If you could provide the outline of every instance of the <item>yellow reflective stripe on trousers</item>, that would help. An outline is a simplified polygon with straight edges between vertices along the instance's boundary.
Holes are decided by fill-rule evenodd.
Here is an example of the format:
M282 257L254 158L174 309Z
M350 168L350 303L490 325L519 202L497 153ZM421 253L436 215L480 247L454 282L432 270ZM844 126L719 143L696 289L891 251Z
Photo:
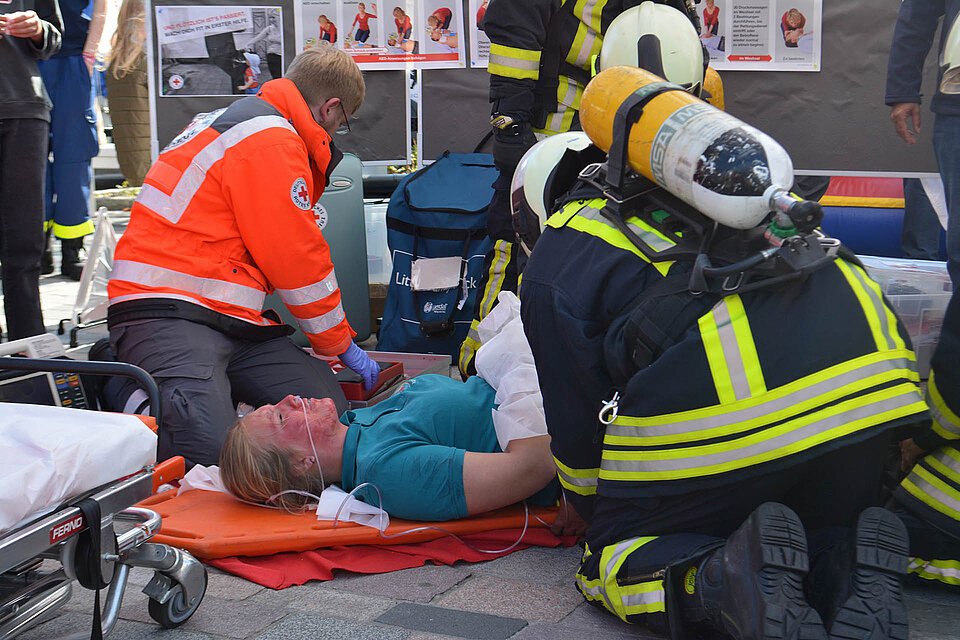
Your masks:
M854 398L746 436L718 443L674 449L638 450L623 451L604 449L599 478L606 480L635 481L650 481L684 479L712 475L759 464L800 452L858 431L924 411L925 407L914 384L909 382Z
M471 323L470 328L466 337L461 345L458 362L458 367L461 373L465 375L468 364L472 360L480 346L478 330L479 320L475 319Z
M648 446L688 443L757 429L815 409L878 385L900 380L914 383L918 382L913 351L875 352L837 365L769 391L764 395L725 405L718 405L672 414L644 417L634 417L621 413L606 429L605 444Z
M905 343L898 333L896 315L884 304L880 288L860 267L848 263L843 260L838 260L834 262L840 269L860 303L874 337L878 350L900 349L905 348Z
M599 238L612 246L632 253L646 262L651 262L625 235L601 214L600 210L606 203L606 199L594 199L581 206L577 201L566 204L561 212L561 217L551 224L557 214L548 219L547 225L558 227L566 226ZM627 220L627 226L646 244L655 252L659 253L676 245L661 233L638 218L632 217ZM665 276L673 262L667 261L651 263L661 274ZM575 207L579 207L575 215L570 215L570 210Z
M734 295L723 299L708 313L699 319L700 333L719 400L723 405L766 393L766 387L748 320L740 296Z
M248 309L255 312L261 311L265 295L264 291L243 285L210 278L204 278L153 265L127 260L114 260L110 279L136 283L145 287L168 288L192 294L200 297ZM175 297L169 294L164 297Z
M480 307L480 320L484 318L491 312L504 283L507 268L511 260L514 244L506 240L500 239L495 242L493 247L494 257L491 261L487 276L487 281Z
M577 469L568 466L555 457L554 458L558 471L558 478L562 486L566 489L576 494L586 496L596 494L598 480L599 468Z
M539 76L539 71L541 52L512 47L491 42L488 64L488 72L491 74L518 79L528 79L537 80Z
M665 611L665 597L662 580L654 580L633 585L620 586L617 581L618 572L628 557L640 547L657 538L648 536L635 538L605 547L601 553L600 570L600 579L604 589L606 602L611 605L618 616L625 620L628 615Z
M312 284L293 289L285 289L277 288L276 291L286 306L297 306L310 304L322 300L337 291L338 285L335 273L332 269L328 276Z
M960 453L954 447L944 446L930 453L923 457L923 461L928 464L948 480L960 487ZM958 491L958 497L960 497L960 491Z
M910 558L909 572L929 580L935 580L948 585L960 586L960 561L952 560L932 560L928 561L918 558Z
M960 520L960 492L952 487L920 465L916 465L907 477L901 483L901 487L922 502L934 509L952 518Z
M935 372L931 371L926 392L926 398L933 422L932 427L937 434L946 439L953 440L960 438L960 417L947 406L936 383Z
M59 239L71 239L82 238L95 232L95 226L93 221L89 219L77 225L62 225L54 221L52 225L54 236Z
M136 202L176 225L205 180L208 170L217 162L223 158L227 150L250 136L270 128L283 128L295 133L294 126L281 116L266 115L252 118L237 124L224 132L208 144L192 158L190 164L182 173L177 184L169 195L149 184L144 184L137 198Z

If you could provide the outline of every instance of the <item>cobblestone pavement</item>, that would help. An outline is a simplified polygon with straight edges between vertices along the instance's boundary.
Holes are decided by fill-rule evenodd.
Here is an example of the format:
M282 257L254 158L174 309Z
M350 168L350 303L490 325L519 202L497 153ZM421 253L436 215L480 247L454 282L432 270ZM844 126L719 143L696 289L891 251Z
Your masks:
M579 548L559 549L530 548L499 559L475 564L459 563L454 566L427 566L378 575L338 574L334 580L274 591L209 567L209 588L197 613L179 629L163 630L148 617L146 597L140 591L152 575L147 570L135 569L125 595L119 621L109 640L212 640L245 639L274 640L329 639L425 640L447 638L538 640L574 640L660 637L627 625L585 603L572 585L579 554ZM928 587L911 587L906 591L913 639L960 639L960 595ZM79 588L59 616L22 636L25 640L38 640L90 629L93 593ZM44 277L40 286L47 329L54 332L59 319L69 317L77 294L77 284L57 275ZM103 326L79 332L80 347L71 355L81 358L91 343L107 333ZM121 229L124 221L121 215L115 220Z

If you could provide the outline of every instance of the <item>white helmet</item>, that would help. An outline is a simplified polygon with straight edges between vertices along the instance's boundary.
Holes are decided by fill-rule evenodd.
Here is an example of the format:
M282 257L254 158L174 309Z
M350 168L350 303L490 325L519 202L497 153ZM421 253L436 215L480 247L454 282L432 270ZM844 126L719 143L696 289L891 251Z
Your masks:
M511 210L513 227L524 250L529 254L543 229L547 219L552 213L553 200L557 194L551 195L554 173L567 151L581 152L590 147L592 143L586 133L572 131L553 135L537 143L527 150L517 166L511 184Z
M672 7L648 0L623 12L612 21L605 34L597 66L599 71L621 65L640 67L673 83L681 85L691 93L699 97L703 82L705 68L703 48L695 27L684 13Z
M954 21L943 47L941 58L941 66L942 76L939 89L944 94L960 94L960 15Z

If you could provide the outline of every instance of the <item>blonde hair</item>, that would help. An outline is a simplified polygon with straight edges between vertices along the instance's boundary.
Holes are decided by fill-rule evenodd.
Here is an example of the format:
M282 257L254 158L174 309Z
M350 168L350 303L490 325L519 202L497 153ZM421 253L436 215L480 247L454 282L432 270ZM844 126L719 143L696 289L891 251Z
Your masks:
M289 490L308 492L318 496L324 489L321 479L314 474L296 474L290 461L290 453L271 444L261 444L251 437L242 417L228 432L219 459L221 479L228 491L241 500L266 504L271 497ZM303 511L312 500L309 496L287 493L268 502L290 512Z
M358 110L363 101L365 90L364 80L359 68L350 55L325 41L321 41L297 55L287 70L285 77L296 85L308 106L314 107L333 97L340 99L347 113L352 114Z
M802 14L799 10L795 8L788 9L787 16L788 22L791 24L799 24L803 18Z
M137 67L138 60L143 51L145 40L145 9L143 0L123 0L117 19L117 27L111 39L111 50L106 57L106 64L113 67L112 72L115 78L120 79Z

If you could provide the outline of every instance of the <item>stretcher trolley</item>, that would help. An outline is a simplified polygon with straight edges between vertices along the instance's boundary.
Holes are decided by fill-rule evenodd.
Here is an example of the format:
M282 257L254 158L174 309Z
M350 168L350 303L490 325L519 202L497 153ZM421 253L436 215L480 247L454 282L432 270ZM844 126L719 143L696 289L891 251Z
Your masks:
M149 597L149 615L163 627L171 628L184 624L199 607L207 586L206 568L187 551L149 541L160 530L161 518L155 511L134 505L151 496L162 482L183 475L183 458L175 458L157 465L148 464L136 472L88 489L62 501L0 534L0 640L13 638L49 618L49 614L66 603L77 586L97 591L93 629L78 630L66 637L80 639L110 633L118 618L131 567L146 567L156 570L152 579L143 590ZM127 364L63 360L2 357L0 369L67 374L121 375L134 378L147 390L153 408L160 408L159 395L151 377L141 369ZM100 589L106 589L104 608L99 609ZM0 405L0 411L9 410L15 405ZM161 416L153 415L159 426ZM111 414L99 414L107 419Z

